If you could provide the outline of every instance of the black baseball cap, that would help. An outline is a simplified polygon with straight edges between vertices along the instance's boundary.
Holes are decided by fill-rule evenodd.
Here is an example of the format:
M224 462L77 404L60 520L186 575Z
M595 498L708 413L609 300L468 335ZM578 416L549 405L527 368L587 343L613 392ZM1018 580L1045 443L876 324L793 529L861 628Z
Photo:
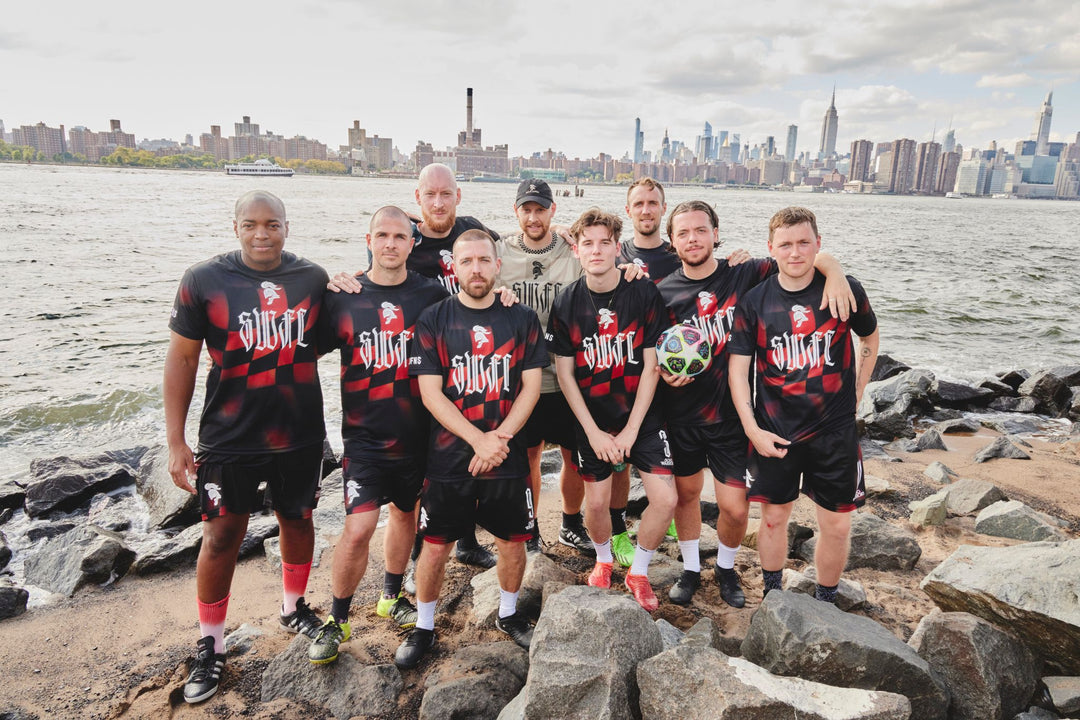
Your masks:
M527 202L535 202L546 208L550 208L553 203L553 194L547 182L541 179L527 179L518 185L515 207L519 207Z

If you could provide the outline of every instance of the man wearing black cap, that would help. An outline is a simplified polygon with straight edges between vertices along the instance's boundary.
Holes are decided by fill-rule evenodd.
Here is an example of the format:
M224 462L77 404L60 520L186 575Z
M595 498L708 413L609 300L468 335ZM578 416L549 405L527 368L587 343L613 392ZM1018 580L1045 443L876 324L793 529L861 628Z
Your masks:
M514 209L521 232L503 235L501 246L502 265L499 282L514 291L521 301L537 313L542 327L546 327L549 312L555 297L563 288L580 277L581 267L569 242L551 228L556 206L550 186L542 179L526 179L518 186ZM539 502L541 481L540 461L545 442L560 444L562 456L560 479L563 507L563 518L558 541L587 555L595 553L581 514L584 491L583 481L572 464L572 454L576 447L573 416L559 388L552 365L542 371L541 397L522 431L528 449L532 495L535 503ZM538 525L526 548L531 552L540 551L540 536Z

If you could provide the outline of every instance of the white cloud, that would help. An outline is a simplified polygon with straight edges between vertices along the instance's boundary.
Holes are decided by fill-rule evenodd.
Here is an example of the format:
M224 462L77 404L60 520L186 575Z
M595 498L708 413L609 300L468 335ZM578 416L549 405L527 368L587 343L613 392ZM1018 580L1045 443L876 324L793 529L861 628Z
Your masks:
M1035 83L1034 78L1030 75L1026 73L1016 73L1008 75L984 75L976 82L976 87L985 88L993 88L1027 86Z

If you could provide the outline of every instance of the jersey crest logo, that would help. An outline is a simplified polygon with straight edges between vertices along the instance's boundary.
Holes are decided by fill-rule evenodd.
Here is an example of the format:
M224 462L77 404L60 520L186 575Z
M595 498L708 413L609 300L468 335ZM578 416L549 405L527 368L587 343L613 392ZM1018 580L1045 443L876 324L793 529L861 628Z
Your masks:
M610 334L618 328L617 314L609 308L601 308L598 312L597 323L602 334Z
M700 291L697 297L697 313L698 317L708 317L712 315L716 312L717 306L716 296L712 293L707 291Z
M380 314L381 318L381 330L392 335L396 335L404 332L404 320L402 308L389 302L381 302Z
M452 252L447 250L439 250L440 260L440 266L442 267L444 274L452 274L452 260L453 262Z
M791 310L796 328L809 320L808 315L809 311L806 307L799 305L793 305Z
M535 280L539 278L543 273L544 268L540 261L533 261L532 266L533 279Z
M473 343L473 353L476 355L486 354L490 351L492 331L488 328L480 325L476 325L471 328Z
M633 263L639 267L645 272L648 273L648 267L647 263L640 258L634 258Z
M221 493L220 486L215 483L207 483L205 486L205 492L209 500L211 506L215 507L219 506L221 498Z
M260 286L262 290L264 298L267 302L272 302L281 298L278 292L282 288L268 281L263 281Z

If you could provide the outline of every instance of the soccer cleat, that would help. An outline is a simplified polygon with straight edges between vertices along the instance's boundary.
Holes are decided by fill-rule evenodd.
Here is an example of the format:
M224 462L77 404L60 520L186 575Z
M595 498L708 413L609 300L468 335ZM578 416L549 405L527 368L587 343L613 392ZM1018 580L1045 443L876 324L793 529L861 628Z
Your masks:
M202 702L213 696L219 688L221 674L225 661L225 655L220 653L214 653L214 638L209 635L200 639L197 643L197 652L188 677L184 685L183 694L185 702L192 704Z
M404 642L397 648L394 658L394 665L401 669L410 669L416 667L425 654L434 646L436 641L434 630L414 628Z
M590 586L605 589L610 588L611 585L612 563L596 562L588 578L587 583Z
M622 567L630 567L633 563L635 552L635 545L630 539L627 532L623 532L612 536L611 541L612 552L615 559Z
M738 575L734 569L726 569L715 567L714 577L720 589L721 598L730 606L736 608L741 608L745 606L745 596Z
M678 537L676 526L674 520L672 520L666 532L666 537L677 539Z
M542 542L538 531L525 542L526 553L540 553L542 550Z
M313 639L316 637L323 624L317 615L306 603L305 599L302 597L297 600L295 611L289 615L281 614L278 619L282 628L295 633L301 633Z
M521 647L527 650L529 649L533 633L533 628L528 619L523 613L515 612L514 614L506 617L497 617L495 624L497 629L508 635Z
M394 619L400 628L407 629L415 627L418 615L416 608L400 592L396 598L390 598L380 597L376 607L376 614L380 617Z
M659 602L654 593L647 576L643 575L626 574L625 584L627 588L632 594L634 598L642 608L649 612L655 611L659 607Z
M349 639L351 632L350 624L346 622L340 624L336 622L334 618L330 616L321 627L309 647L308 653L310 662L317 665L331 663L338 658L338 649L340 644Z
M488 569L496 566L496 557L490 550L485 547L478 545L472 548L462 549L460 542L455 551L455 556L458 561L465 564Z
M700 573L684 569L679 578L669 591L669 599L674 603L683 606L689 605L695 592L700 586Z
M591 557L595 557L595 550L590 537L586 529L581 522L571 526L563 525L560 529L558 537L558 542L563 545L569 547L574 548L582 554Z
M402 587L405 593L415 596L416 592L415 577L415 559L408 564L408 565L403 578L403 583Z

